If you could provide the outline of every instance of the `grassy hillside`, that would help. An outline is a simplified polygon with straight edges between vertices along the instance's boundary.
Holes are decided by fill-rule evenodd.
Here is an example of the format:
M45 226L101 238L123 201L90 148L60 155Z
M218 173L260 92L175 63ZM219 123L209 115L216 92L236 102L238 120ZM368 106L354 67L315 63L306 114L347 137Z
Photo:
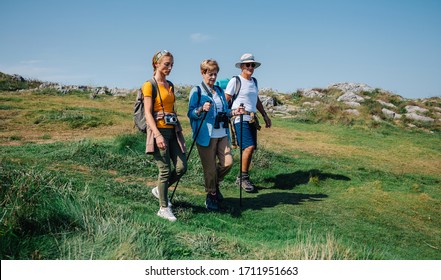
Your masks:
M238 169L239 152L235 151L235 165L223 184L225 202L219 214L205 211L202 171L196 150L191 157L188 171L181 181L173 202L178 222L172 223L157 217L158 202L149 191L155 186L157 169L152 158L144 155L144 135L133 129L132 114L134 95L124 97L102 96L90 100L88 93L62 95L52 91L32 91L0 91L0 206L0 258L5 259L436 259L441 259L441 138L439 132L430 133L403 129L390 125L373 126L356 123L305 121L304 117L285 119L274 117L272 129L263 129L259 134L259 149L255 156L251 173L260 188L257 194L243 193L243 206L239 208L239 190L234 182ZM186 115L186 92L178 102L178 112L184 127L189 147L191 143L189 125Z
M22 77L18 75L10 75L0 72L0 91L11 91L27 89L33 88L37 88L42 82L35 80L29 79L25 79Z

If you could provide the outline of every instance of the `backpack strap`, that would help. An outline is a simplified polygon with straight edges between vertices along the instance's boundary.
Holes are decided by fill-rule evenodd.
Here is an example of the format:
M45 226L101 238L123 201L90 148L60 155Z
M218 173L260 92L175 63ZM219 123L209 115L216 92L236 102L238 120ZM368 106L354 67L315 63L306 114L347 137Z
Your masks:
M201 98L201 90L200 86L196 86L197 90L198 98L197 105L199 105ZM216 85L213 86L216 91L222 92L222 88L220 86ZM216 90L217 89L219 90Z
M223 91L221 87L218 85L214 85L213 88L217 91L222 92ZM219 90L216 90L217 89Z
M173 95L174 95L175 100L176 100L176 96L173 94L175 93L174 89L174 85L171 81L167 80L166 80L169 84L170 88L171 87ZM175 112L175 108L173 103L173 112Z
M150 82L152 85L152 114L154 113L153 110L154 105L153 107L153 105L156 99L157 93L159 91L157 83L155 79L153 78L151 79L149 79L148 82Z
M233 101L234 103L234 101L237 97L240 91L241 87L241 81L239 76L234 76L233 78L237 79L236 80L235 94L234 94L232 99ZM253 81L256 86L256 88L258 87L257 80L255 77L252 77L252 79Z
M167 80L167 81L172 89L172 93L176 93L174 91L174 85L171 81Z
M233 78L237 79L236 80L235 92L233 96L233 103L234 101L237 97L240 91L241 87L241 81L239 76L234 76Z
M233 76L233 79L234 77L236 83L235 86L235 91L233 95L229 101L228 102L228 107L231 108L233 104L239 93L241 86L241 81L239 77L240 76Z
M197 88L197 92L198 98L197 105L199 106L200 101L201 97L201 90L200 86L196 86Z
M256 87L257 89L258 87L257 79L254 77L252 77L253 80Z
M164 113L164 108L163 103L158 86L158 85L155 78L153 77L152 79L148 80L151 84L152 82L152 98L153 104L156 99L157 94L159 91L160 103ZM166 80L172 90L173 95L174 93L174 86L172 82L168 80ZM154 114L153 107L155 106L152 106L152 114ZM174 104L173 107L173 111L175 111L174 108Z

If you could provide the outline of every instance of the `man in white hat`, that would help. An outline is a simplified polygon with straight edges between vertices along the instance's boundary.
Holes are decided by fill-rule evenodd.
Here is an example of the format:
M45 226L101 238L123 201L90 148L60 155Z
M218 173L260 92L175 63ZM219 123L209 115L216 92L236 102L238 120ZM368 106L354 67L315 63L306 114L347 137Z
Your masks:
M271 121L266 112L258 96L258 89L257 80L252 76L255 69L259 67L261 63L256 61L252 54L247 53L241 56L240 61L235 64L236 67L241 69L241 74L231 79L228 84L225 90L227 101L234 100L231 107L233 115L243 114L243 119L242 134L241 136L240 118L234 118L235 129L239 146L242 150L241 174L242 180L242 188L247 192L253 192L257 191L255 185L251 182L249 174L248 174L254 150L257 148L257 130L260 129L254 115L258 110L263 117L267 128L271 127ZM236 181L238 183L241 181L239 176ZM243 103L243 107L239 106Z

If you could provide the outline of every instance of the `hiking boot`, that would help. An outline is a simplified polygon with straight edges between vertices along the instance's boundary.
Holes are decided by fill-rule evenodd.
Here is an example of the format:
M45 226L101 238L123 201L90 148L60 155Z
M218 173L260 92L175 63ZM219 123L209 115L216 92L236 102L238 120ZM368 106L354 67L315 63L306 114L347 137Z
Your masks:
M208 193L206 197L205 205L208 210L215 211L219 210L218 199L217 200L217 195L213 195L209 193Z
M249 176L243 176L242 179L242 184L241 186L244 191L251 193L251 192L255 192L257 191L255 185L249 180ZM240 187L240 177L237 177L236 181L236 185L237 183Z
M159 192L158 187L156 187L152 189L152 193L159 201ZM171 204L170 199L168 199L168 206L171 207L172 207L172 202Z
M160 207L159 211L157 213L158 216L162 218L166 219L172 222L173 222L177 220L172 211L170 207Z
M249 181L252 186L253 184L254 188L256 186L250 181L249 176L250 175L242 175L242 182L245 180ZM240 176L237 176L236 180L236 184L240 184Z
M216 189L216 193L217 199L219 202L223 200L224 198L220 191L219 185L217 185Z

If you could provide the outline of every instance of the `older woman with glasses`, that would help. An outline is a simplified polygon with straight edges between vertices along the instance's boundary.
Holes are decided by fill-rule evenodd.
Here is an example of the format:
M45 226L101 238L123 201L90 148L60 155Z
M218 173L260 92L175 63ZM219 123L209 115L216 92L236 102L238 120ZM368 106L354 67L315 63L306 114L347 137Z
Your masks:
M253 154L257 146L257 131L259 128L255 120L257 111L259 111L263 117L267 128L271 127L271 121L266 112L258 96L258 89L257 80L252 76L254 72L262 63L257 62L252 54L245 53L235 65L236 67L241 69L241 74L229 81L225 90L227 101L234 100L231 108L234 114L240 110L245 110L242 124L239 118L235 118L234 124L235 130L237 136L238 144L243 153L240 174L236 181L247 192L253 192L257 191L256 186L250 181L249 171ZM240 89L236 87L240 84Z
M219 204L223 199L220 189L220 184L231 169L233 162L233 158L231 152L231 148L229 128L229 120L230 112L226 98L222 89L215 85L218 73L220 69L218 64L215 60L207 59L200 64L200 70L203 80L200 85L193 88L190 93L188 114L193 132L193 138L196 143L203 168L205 192L207 193L205 203L207 209L214 211L219 210Z
M143 84L142 89L144 97L145 114L147 125L146 153L153 154L155 160L159 171L157 187L152 189L152 194L159 199L160 208L157 215L170 221L177 221L173 213L171 207L172 206L168 198L168 188L181 177L186 172L187 166L185 141L183 136L181 127L174 108L175 100L174 88L172 83L166 79L173 67L174 59L172 54L165 50L156 53L152 58L153 74L153 78ZM171 168L173 163L174 169Z

